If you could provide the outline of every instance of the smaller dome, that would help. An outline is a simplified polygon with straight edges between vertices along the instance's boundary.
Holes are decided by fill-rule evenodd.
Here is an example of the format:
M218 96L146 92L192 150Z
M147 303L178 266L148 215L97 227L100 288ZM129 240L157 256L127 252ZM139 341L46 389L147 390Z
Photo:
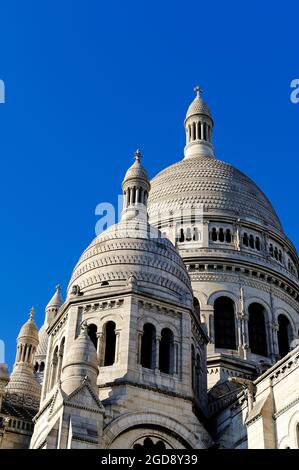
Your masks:
M46 307L46 309L51 308L58 308L63 304L63 300L61 296L61 289L60 285L56 285L56 290L53 296L50 300Z
M20 339L24 337L29 337L34 338L37 342L38 340L38 329L34 321L34 317L35 311L33 307L32 306L30 313L29 319L28 320L22 327L17 338Z
M211 117L211 113L208 107L204 101L199 97L196 97L190 105L187 111L186 118L187 119L192 116L198 114L204 114L209 116L210 117Z
M129 180L138 178L143 180L148 181L148 176L147 172L141 163L141 154L139 150L139 148L135 153L135 160L133 164L127 171L124 179L123 184Z
M87 376L92 386L96 387L96 384L98 372L98 364L97 353L94 345L90 339L87 332L87 324L84 323L80 334L71 345L67 352L62 370L62 387L67 394L72 393L82 382Z
M94 345L90 339L87 333L87 325L84 324L81 333L73 343L69 349L66 356L64 365L63 369L65 370L67 367L78 364L82 365L87 365L96 369L97 369L97 353Z
M185 121L190 117L194 115L201 114L203 114L208 116L212 119L211 113L208 107L201 97L200 94L201 91L199 87L195 87L194 90L195 90L197 94L195 98L189 106L186 116Z
M137 281L139 291L148 294L154 291L157 297L182 303L186 303L187 299L193 299L190 279L185 266L174 245L146 222L135 220L122 220L117 224L110 227L96 238L93 241L81 256L73 272L68 288L68 295L71 295L73 286L78 285L83 293L94 293L103 291L102 283L106 281L109 285L109 290L119 291L121 286L127 286L128 280L133 277Z

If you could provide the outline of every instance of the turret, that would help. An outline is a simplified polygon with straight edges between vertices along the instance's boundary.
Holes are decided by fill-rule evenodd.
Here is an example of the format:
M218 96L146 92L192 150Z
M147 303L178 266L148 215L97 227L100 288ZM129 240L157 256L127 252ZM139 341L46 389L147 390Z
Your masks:
M214 157L214 151L212 141L213 120L210 111L208 107L201 97L202 92L199 86L194 87L196 94L195 98L188 108L184 124L186 133L186 145L184 151L185 159L199 156L210 157Z
M150 188L150 184L147 173L141 163L141 153L139 149L135 153L135 162L127 171L122 185L123 193L123 205L122 220L134 219L138 218L139 219L147 220L147 201Z
M96 386L98 371L98 364L97 353L94 345L88 335L88 327L86 323L83 323L80 335L75 340L67 351L62 370L61 381L61 385L62 389L65 393L70 394L82 384L83 380L87 378L91 386L96 390Z
M34 320L35 309L32 307L28 321L23 325L17 339L17 347L16 358L13 371L11 375L10 380L6 388L7 392L11 393L15 393L32 397L34 399L40 399L41 388L34 376L34 367L35 355L39 340L38 339L38 330Z
M56 285L56 289L54 294L47 305L45 311L45 318L44 323L39 332L39 344L36 351L34 369L36 378L40 384L42 384L44 375L45 364L47 355L47 351L49 338L47 331L47 329L52 322L56 315L63 302L61 295L61 289L60 285Z

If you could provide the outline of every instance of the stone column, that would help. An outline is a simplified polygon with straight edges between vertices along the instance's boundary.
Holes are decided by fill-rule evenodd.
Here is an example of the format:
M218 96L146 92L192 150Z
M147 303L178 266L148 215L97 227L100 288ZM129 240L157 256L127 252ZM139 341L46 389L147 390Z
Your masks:
M249 319L249 316L245 313L244 314L243 312L241 321L242 323L242 345L243 349L244 359L248 359L248 355L250 354L249 333L248 323Z
M173 348L173 356L174 354L173 361L173 373L177 375L179 374L179 355L178 353L179 349L179 345L177 341L174 341Z
M57 374L57 379L60 379L61 372L62 366L63 356L63 352L61 351L60 350L58 359Z
M160 346L161 336L157 336L156 339L156 360L155 369L156 371L159 370L159 358Z
M119 361L119 356L120 340L120 330L115 330L116 341L115 344L115 363L118 363Z
M143 332L141 332L139 331L137 335L137 364L141 365L141 358L142 340Z
M268 320L265 322L266 328L267 340L268 351L268 355L270 358L272 363L276 362L275 357L275 353L273 329L273 325L272 321Z
M197 129L197 139L200 140L200 134L201 136L200 131L200 122L197 122L197 127L196 125Z
M24 362L29 362L29 356L31 349L30 345L27 345L26 353L24 358Z
M236 316L237 324L237 342L239 355L242 357L244 357L243 343L242 338L242 319L243 315L242 312L238 312Z
M279 358L279 352L278 337L278 333L279 327L278 323L274 322L272 322L272 326L273 342L274 360L275 363Z
M103 366L104 360L104 333L102 332L98 332L97 335L98 340L97 345L97 354L98 362L100 367Z
M241 244L240 227L240 223L239 225L240 220L238 219L236 223L234 224L235 232L235 237L234 244L237 251L241 251Z

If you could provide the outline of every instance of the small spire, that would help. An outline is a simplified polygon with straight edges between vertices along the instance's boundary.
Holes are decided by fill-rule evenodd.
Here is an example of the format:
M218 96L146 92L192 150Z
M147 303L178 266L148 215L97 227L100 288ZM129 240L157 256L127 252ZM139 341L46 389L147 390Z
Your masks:
M32 306L30 310L30 312L29 319L32 320L34 319L35 312L35 308Z
M197 85L194 87L194 91L196 92L196 96L199 97L200 97L203 92L203 90L199 87L201 86Z
M135 159L139 164L141 160L141 156L142 156L139 147L135 152Z
M59 293L61 292L61 286L62 285L58 284L54 287L56 288L56 292Z

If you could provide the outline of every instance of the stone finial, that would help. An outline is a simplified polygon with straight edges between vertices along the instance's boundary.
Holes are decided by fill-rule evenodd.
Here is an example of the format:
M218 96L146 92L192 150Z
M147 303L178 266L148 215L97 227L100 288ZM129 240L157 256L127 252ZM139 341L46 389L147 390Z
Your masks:
M61 286L62 285L58 284L54 287L56 288L56 292L59 293L61 292Z
M196 92L196 96L199 97L200 97L203 92L203 90L199 87L201 86L197 85L194 87L194 91Z
M135 159L139 164L141 160L141 155L142 157L141 152L139 148L135 151Z
M30 310L29 319L32 320L34 319L35 313L35 308L32 306Z

